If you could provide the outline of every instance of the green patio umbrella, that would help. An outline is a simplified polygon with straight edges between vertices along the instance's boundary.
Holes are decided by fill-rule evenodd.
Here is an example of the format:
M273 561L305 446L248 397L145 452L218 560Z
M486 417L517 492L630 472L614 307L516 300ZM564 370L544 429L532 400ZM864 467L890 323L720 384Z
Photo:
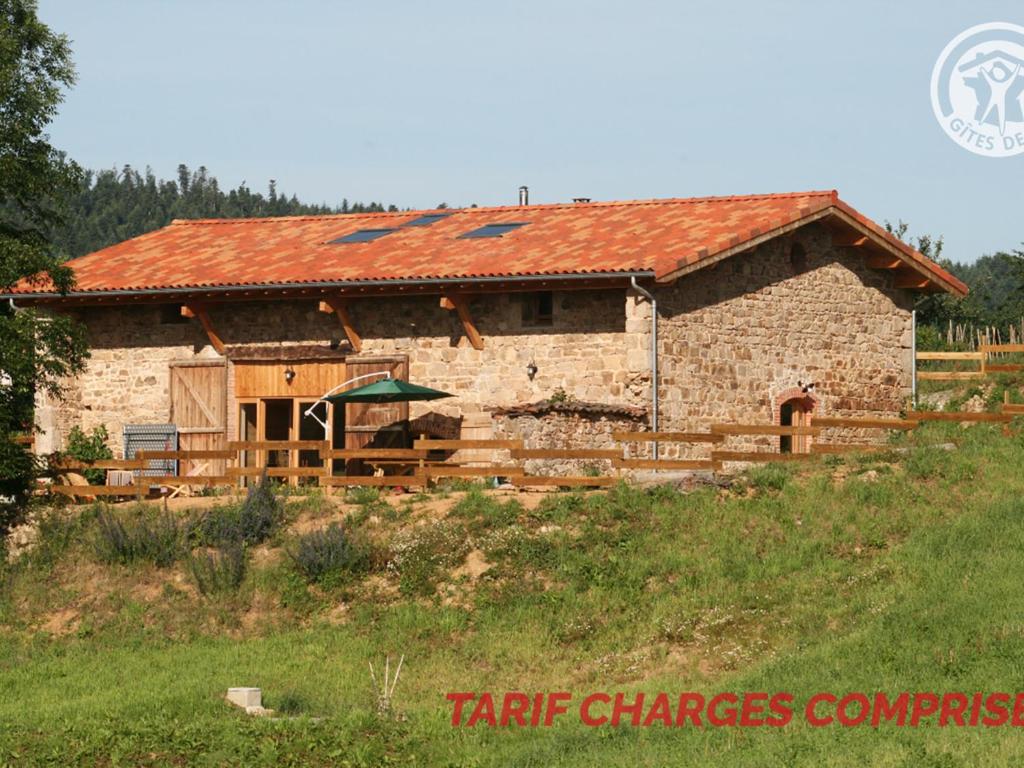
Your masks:
M399 379L385 379L361 387L328 396L323 399L333 403L383 403L433 400L454 396L446 392L416 385Z

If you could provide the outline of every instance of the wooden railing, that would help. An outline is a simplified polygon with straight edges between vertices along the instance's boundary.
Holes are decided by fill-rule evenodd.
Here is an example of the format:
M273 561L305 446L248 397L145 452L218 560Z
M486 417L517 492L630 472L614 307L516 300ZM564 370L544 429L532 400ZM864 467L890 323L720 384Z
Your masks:
M230 441L224 450L141 451L132 459L107 459L90 462L58 457L50 463L53 471L107 469L133 472L136 484L103 486L63 484L47 486L50 492L82 497L110 496L143 497L152 489L173 489L185 486L223 486L240 490L243 480L264 476L288 481L306 479L327 490L356 486L385 487L424 487L442 478L506 478L513 486L602 487L617 483L623 470L678 471L702 470L719 471L725 463L796 461L819 455L886 449L884 445L822 442L818 439L831 430L885 431L911 430L928 421L1004 424L1004 431L1012 419L1024 415L1024 404L1010 404L1007 399L999 413L910 411L905 418L847 417L812 417L810 425L784 426L769 424L711 424L706 432L613 432L613 447L526 447L521 439L417 439L411 448L334 449L325 441ZM788 437L815 438L807 451L793 452L729 447L729 441L737 438ZM603 462L607 471L565 476L526 472L526 462L552 462ZM688 444L709 451L701 458L654 458L631 455L637 444ZM222 472L151 476L153 462L190 462L214 460L230 464ZM311 466L267 466L265 462L249 463L253 452L297 451L316 451L316 463ZM363 460L375 468L374 475L338 475L331 470L333 460ZM474 455L464 462L451 459L464 450Z
M950 362L955 364L961 362L978 363L978 368L970 370L916 371L917 379L921 381L954 381L980 379L994 373L1007 372L1018 372L1024 370L1024 364L1016 363L1001 363L992 361L994 356L1024 353L1024 344L1000 344L996 345L981 345L976 352L916 352L915 369L918 362Z

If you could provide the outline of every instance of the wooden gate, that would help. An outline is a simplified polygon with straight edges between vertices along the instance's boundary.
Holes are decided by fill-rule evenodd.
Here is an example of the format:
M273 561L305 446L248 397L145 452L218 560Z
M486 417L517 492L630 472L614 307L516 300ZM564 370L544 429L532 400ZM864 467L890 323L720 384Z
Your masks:
M221 450L226 447L227 377L226 364L222 361L191 361L180 363L170 365L170 419L177 427L179 434L179 450ZM182 461L178 469L179 476L193 473L217 476L224 475L225 461L203 460Z
M345 449L406 447L406 431L409 409L408 402L378 404L350 404L346 406L345 425ZM351 378L381 371L390 371L393 378L408 379L408 359L404 357L382 358L347 358L346 363L346 378ZM373 383L373 378L353 383L352 388Z

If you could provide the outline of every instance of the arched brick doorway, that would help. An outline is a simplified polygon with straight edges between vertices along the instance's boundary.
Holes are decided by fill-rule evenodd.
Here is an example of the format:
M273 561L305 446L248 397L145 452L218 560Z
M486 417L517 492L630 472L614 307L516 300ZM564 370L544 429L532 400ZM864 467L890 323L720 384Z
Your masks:
M801 387L793 387L779 394L776 400L777 405L776 412L777 423L782 426L810 426L812 413L817 405L817 399L812 395L803 391ZM789 436L785 435L780 437L780 453L807 453L811 450L809 436L803 435Z

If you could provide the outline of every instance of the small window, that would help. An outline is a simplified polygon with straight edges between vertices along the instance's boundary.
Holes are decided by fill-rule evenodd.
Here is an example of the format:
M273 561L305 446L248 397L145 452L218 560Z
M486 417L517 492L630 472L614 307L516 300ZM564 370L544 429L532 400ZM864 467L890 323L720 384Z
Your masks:
M524 294L522 298L522 326L527 327L551 326L553 322L553 293L548 291Z
M182 304L164 304L160 306L160 324L179 324L188 323L189 319L181 315Z
M402 224L403 227L419 227L432 225L434 223L451 215L446 213L439 213L437 214L426 214Z
M339 238L329 241L332 244L342 244L367 242L372 241L396 231L393 227L386 229L371 229L359 230Z
M498 223L485 225L479 228L463 234L459 236L459 239L500 237L521 227L526 226L525 222L519 223Z
M790 250L790 262L795 274L800 274L807 271L808 265L806 252L803 246L799 243L794 243Z

